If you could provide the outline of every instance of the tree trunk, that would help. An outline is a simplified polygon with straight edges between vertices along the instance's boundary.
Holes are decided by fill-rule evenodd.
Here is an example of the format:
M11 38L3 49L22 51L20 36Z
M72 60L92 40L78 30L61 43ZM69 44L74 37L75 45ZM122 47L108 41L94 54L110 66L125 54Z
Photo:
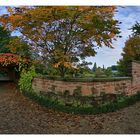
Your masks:
M59 70L60 71L60 75L63 79L65 76L66 70L64 66L61 66Z

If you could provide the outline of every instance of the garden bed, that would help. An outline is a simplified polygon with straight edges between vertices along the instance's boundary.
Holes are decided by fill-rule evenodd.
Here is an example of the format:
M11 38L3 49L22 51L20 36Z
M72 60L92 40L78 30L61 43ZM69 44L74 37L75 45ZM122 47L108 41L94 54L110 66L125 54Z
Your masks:
M138 101L140 101L140 92L136 92L138 93L132 96L124 96L116 98L113 102L108 102L97 105L93 104L92 106L89 106L85 104L83 105L75 106L71 104L68 105L61 103L59 99L53 99L53 100L47 96L44 96L43 94L32 92L24 92L24 95L28 96L31 99L39 103L40 104L49 108L64 112L76 114L97 114L102 113L113 112L117 110L131 105L137 102Z

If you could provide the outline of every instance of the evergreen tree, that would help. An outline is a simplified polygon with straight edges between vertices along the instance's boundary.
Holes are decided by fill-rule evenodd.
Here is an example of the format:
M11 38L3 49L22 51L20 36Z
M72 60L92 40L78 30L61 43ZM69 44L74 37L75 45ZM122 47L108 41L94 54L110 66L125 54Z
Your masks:
M107 70L106 68L104 72L107 77L112 77L113 75L111 67L108 67Z
M101 67L98 67L95 72L95 77L97 78L101 78L105 77L105 75Z
M96 61L93 66L92 71L95 72L97 68L97 66Z
M102 67L103 71L105 70L105 66L103 64L103 69Z
M140 35L140 23L136 22L134 26L131 28L134 35Z
M10 32L6 30L4 30L4 29L1 25L0 27L0 53L5 53L9 52L9 50L6 46L9 42L11 37L10 36Z

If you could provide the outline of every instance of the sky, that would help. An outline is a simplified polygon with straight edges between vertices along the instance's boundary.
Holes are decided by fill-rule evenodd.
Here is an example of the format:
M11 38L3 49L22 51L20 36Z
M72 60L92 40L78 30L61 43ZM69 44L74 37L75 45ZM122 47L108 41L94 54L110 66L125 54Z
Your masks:
M118 12L115 13L115 17L113 17L121 22L123 22L119 25L121 32L121 34L122 38L118 38L117 41L114 41L113 44L114 49L108 48L107 47L101 48L97 51L97 55L94 57L87 58L87 61L94 63L95 61L97 64L97 65L102 67L104 65L106 67L117 64L117 62L121 57L122 50L125 44L126 38L127 40L130 34L131 36L131 30L128 30L135 24L136 20L138 22L140 22L140 6L127 6L125 7L118 7ZM92 67L91 65L90 67Z
M122 50L124 46L125 42L128 38L129 35L131 35L131 31L130 28L134 25L136 21L139 22L140 22L140 6L130 6L122 7L122 6L117 8L118 12L115 13L115 17L113 17L121 22L123 22L119 25L120 29L122 38L118 38L117 41L114 41L113 44L114 49L109 48L105 47L98 49L97 54L95 57L90 57L86 59L88 61L93 63L96 62L98 67L99 66L102 67L104 65L106 67L113 65L116 65L119 60L121 57ZM4 13L6 13L6 11L4 7L0 7L0 15ZM92 67L91 65L90 67Z

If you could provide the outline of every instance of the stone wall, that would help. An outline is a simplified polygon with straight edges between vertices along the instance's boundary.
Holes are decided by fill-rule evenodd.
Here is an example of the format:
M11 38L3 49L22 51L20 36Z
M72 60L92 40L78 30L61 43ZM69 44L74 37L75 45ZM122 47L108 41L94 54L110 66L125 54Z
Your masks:
M140 91L140 62L134 61L132 63L132 93L137 93L135 92Z
M54 91L59 94L63 94L64 92L69 91L71 95L78 89L83 96L90 95L101 95L102 93L111 94L116 94L123 93L127 95L131 95L136 93L136 92L140 90L140 63L135 61L133 62L132 63L132 79L130 78L123 78L116 81L116 80L107 81L89 82L73 82L65 81L51 80L44 78L34 78L32 83L33 87L34 90L39 92L41 91L45 92L50 91Z
M104 82L76 82L60 81L37 78L34 78L33 83L33 89L36 91L54 91L54 90L58 93L63 94L65 91L69 91L71 95L73 94L76 89L80 89L83 96L84 95L92 95L90 94L100 95L102 93L114 94L118 93L122 93L131 94L131 80L122 80L118 81Z

